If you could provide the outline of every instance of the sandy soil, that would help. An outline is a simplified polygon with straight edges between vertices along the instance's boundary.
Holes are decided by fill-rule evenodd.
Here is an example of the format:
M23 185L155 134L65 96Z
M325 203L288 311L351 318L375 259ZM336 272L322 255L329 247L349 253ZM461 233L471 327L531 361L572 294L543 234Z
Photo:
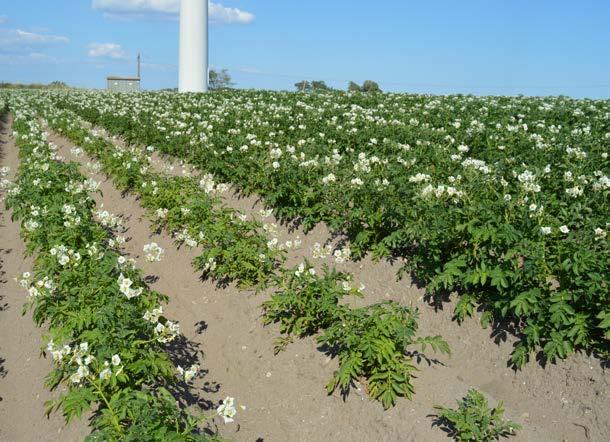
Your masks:
M29 313L22 316L22 308L26 294L13 278L31 269L32 259L23 259L25 247L19 236L19 224L12 222L10 218L10 212L5 212L3 201L0 205L0 440L13 442L46 441L80 441L88 434L86 422L78 422L66 427L62 416L57 414L48 419L44 416L44 402L56 396L44 387L44 379L53 366L49 361L39 357L44 331L36 327ZM9 136L10 118L5 118L0 124L0 166L7 166L11 168L9 178L13 177L18 166L18 157L13 138Z
M196 250L176 249L167 234L153 235L137 199L130 195L121 195L106 178L81 167L83 173L101 182L102 195L96 197L99 206L124 217L127 241L125 250L151 278L153 288L169 295L168 315L180 321L185 341L174 349L185 362L197 360L206 372L186 400L212 417L214 408L224 396L235 396L238 407L236 423L224 425L217 417L210 422L212 428L217 427L224 436L239 441L423 441L443 441L448 439L442 431L431 427L434 404L452 405L472 386L482 391L493 401L504 400L508 416L525 427L515 440L528 441L575 440L610 440L610 393L608 373L597 359L578 354L566 361L543 368L534 362L518 373L506 367L514 338L500 334L494 338L473 319L460 326L451 321L452 303L438 313L422 299L424 293L407 280L395 281L396 267L385 262L374 263L369 260L338 265L340 269L354 273L357 281L366 284L367 304L389 298L421 309L421 334L441 334L449 341L454 355L439 358L439 363L429 367L424 362L415 383L416 395L413 401L401 399L395 408L385 412L378 403L370 401L362 391L354 390L345 402L338 394L328 396L324 388L337 364L317 349L314 339L304 339L289 345L285 352L273 356L273 341L279 336L275 327L261 327L259 305L267 296L240 291L234 287L218 288L212 281L202 281L190 264ZM298 250L289 250L289 262L294 263L305 257L312 259L311 247L316 241L323 244L330 238L323 225L307 235L278 226L278 235L282 241L299 235L304 242ZM167 251L162 263L148 263L143 256L143 246L154 240ZM33 404L23 404L24 409L2 417L3 425L29 413L28 422L42 421ZM42 373L29 375L23 384L35 386L35 394L43 394L42 380L45 362L32 357L32 362ZM253 199L236 199L227 194L225 204L242 209L252 215L259 211ZM56 143L65 157L84 164L92 160L83 156L76 158L69 152L73 144L52 134L49 139ZM19 396L10 396L5 392L8 376L0 381L4 400L0 405L10 410L22 407ZM8 363L18 349L0 346L0 356L7 359L7 371L15 372ZM12 253L4 265L21 266L20 254ZM4 334L9 310L0 312L0 326ZM28 338L23 345L31 345L36 355L39 340ZM24 433L14 432L12 440L29 440ZM11 241L18 236L15 231L1 233ZM33 327L28 318L21 318L24 327ZM51 423L46 423L47 434L56 431ZM13 332L11 336L28 336ZM20 268L9 269L16 274Z

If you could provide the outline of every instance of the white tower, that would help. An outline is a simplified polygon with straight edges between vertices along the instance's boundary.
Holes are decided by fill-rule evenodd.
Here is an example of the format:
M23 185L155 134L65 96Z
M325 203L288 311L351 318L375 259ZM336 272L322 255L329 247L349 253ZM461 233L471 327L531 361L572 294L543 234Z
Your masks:
M179 63L179 92L207 92L208 88L208 0L181 0L180 19L180 40Z

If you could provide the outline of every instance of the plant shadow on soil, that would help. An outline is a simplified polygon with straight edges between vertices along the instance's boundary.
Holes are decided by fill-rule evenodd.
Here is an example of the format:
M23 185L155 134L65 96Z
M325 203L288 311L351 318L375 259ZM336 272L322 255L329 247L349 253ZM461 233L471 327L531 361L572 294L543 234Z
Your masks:
M0 378L5 378L8 373L9 372L5 369L4 364L6 361L4 358L0 357ZM4 401L3 400L3 398L0 394L0 402Z
M170 358L174 365L186 368L196 364L200 366L200 360L204 360L204 354L199 348L200 344L187 339L184 335L180 335L165 347ZM215 404L211 401L202 397L196 390L182 381L170 390L181 404L186 407L194 405L197 405L207 411L214 408ZM219 391L221 387L219 383L212 381L206 381L202 390L206 393L215 393ZM208 375L208 370L204 369L199 372L204 376Z
M425 417L432 419L431 428L438 428L446 434L448 438L455 438L457 435L457 430L447 419L440 416L436 414L430 414Z
M203 397L201 393L210 394L217 393L222 388L221 384L215 381L206 380L200 390L199 389L184 382L180 382L168 388L179 404L180 408L184 409L195 406L206 411L213 410L219 405L210 400ZM175 366L185 367L190 367L195 364L200 365L205 358L203 351L199 348L200 344L187 339L184 335L179 335L177 338L166 346L166 350L171 360ZM219 430L214 421L210 419L206 421L206 425L199 430L210 436L217 434ZM195 324L197 333L201 335L207 328L207 323L204 321L200 321ZM205 369L201 369L199 373L203 378L209 374L209 370Z
M212 280L214 283L217 289L225 289L229 287L233 281L228 277L218 278L213 278L205 273L202 272L202 273L199 278L200 282L204 282ZM177 248L180 249L180 247Z

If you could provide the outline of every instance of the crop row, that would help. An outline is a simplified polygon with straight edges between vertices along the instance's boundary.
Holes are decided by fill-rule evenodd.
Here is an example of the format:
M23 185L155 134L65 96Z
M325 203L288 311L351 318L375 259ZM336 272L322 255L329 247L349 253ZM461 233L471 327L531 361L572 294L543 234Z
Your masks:
M610 248L607 234L610 190L610 102L559 98L428 96L381 94L296 94L247 91L224 91L203 96L160 93L133 95L91 93L52 93L45 95L59 107L70 109L133 144L150 145L164 153L179 156L221 180L235 184L246 194L257 193L281 218L301 217L309 227L321 221L350 237L352 252L358 257L371 250L376 257L404 256L409 263L401 270L426 283L428 293L440 299L452 291L461 295L454 314L459 321L481 308L483 325L508 322L521 338L512 355L512 363L522 367L538 349L549 359L564 358L578 348L608 356L610 335Z
M20 163L15 183L8 185L6 205L21 224L21 235L27 245L27 253L35 255L33 271L24 273L19 279L21 286L28 291L28 300L24 309L29 308L37 325L49 327L44 353L52 359L54 367L46 379L46 385L53 390L63 385L64 389L57 399L46 404L47 414L60 408L68 422L90 412L93 431L87 440L140 440L141 434L147 434L149 440L204 441L212 438L199 433L199 420L178 407L173 393L185 387L185 377L177 378L180 371L171 361L164 347L179 335L179 325L163 316L162 305L168 298L148 288L139 269L118 250L111 230L95 221L95 203L88 193L97 191L97 183L81 176L75 163L63 163L58 160L28 103L17 96L7 98L14 117L14 133L20 154ZM192 367L185 370L195 375L198 367Z
M272 289L271 298L262 305L265 324L277 322L285 337L279 340L276 349L280 350L295 337L315 335L318 341L339 357L339 368L327 386L329 393L339 388L345 395L356 380L365 380L369 394L387 408L394 405L398 396L411 398L413 393L412 376L416 368L412 362L412 356L429 348L449 354L447 343L439 336L416 337L418 311L390 301L354 309L340 302L345 296L362 296L361 291L350 286L351 276L325 267L321 275L306 261L292 268L285 268L281 262L283 254L264 239L257 242L265 245L266 250L255 253L274 257L275 269L264 279L258 278L257 290ZM224 232L222 223L214 222L216 200L209 202L209 177L201 184L191 177L170 177L150 171L150 159L140 151L122 149L87 129L72 112L54 109L45 98L31 99L40 114L54 130L66 136L100 162L104 170L120 188L135 193L158 225L171 233L204 239L203 246L208 235L207 226L214 225L218 236L225 237L232 232ZM223 249L225 259L237 268L244 267L244 251L241 246L234 249ZM231 276L221 273L227 271L217 265L214 277L221 279ZM246 239L237 238L242 244L255 235L241 228L242 234L247 234ZM236 214L229 217L233 224L245 222ZM209 209L205 211L198 210L202 200L208 201ZM194 262L198 269L201 259ZM258 227L252 221L248 227ZM178 189L175 182L183 183Z

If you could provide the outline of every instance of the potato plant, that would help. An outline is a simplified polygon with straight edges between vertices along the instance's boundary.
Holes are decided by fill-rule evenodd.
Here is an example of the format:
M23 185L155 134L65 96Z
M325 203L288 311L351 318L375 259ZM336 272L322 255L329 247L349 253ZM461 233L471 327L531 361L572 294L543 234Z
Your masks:
M519 341L512 355L512 363L521 368L538 350L548 359L565 358L576 350L594 351L602 357L608 357L610 325L610 248L608 243L610 179L610 100L576 100L563 97L490 97L339 93L299 94L253 91L223 91L202 96L152 92L138 95L51 92L44 95L59 107L68 109L134 144L153 145L162 152L179 157L250 194L259 194L278 216L288 219L301 218L309 228L320 221L349 236L355 257L371 251L376 257L401 256L409 260L402 272L409 272L426 284L429 295L439 298L450 291L461 296L454 315L459 321L481 309L483 323L509 323L516 331Z
M199 181L191 177L170 177L150 170L150 157L137 149L118 149L107 140L92 133L76 121L72 113L51 108L43 101L38 101L38 110L47 120L50 126L76 143L100 162L104 171L111 177L118 188L132 192L139 196L141 205L149 211L152 221L160 228L172 233L179 243L191 247L201 246L202 252L194 261L196 268L214 279L236 281L241 287L251 287L265 280L283 258L282 250L269 248L260 223L242 219L239 213L231 209L220 207L220 200L210 188L219 186L208 179Z
M316 335L317 342L331 355L339 357L339 368L326 386L329 394L338 389L346 397L356 381L362 382L371 397L381 402L386 409L395 405L397 397L413 398L414 390L411 380L417 368L411 361L414 354L423 355L413 348L418 347L423 353L428 345L435 351L450 354L448 344L439 336L416 337L418 311L391 301L359 308L352 308L339 302L346 296L363 297L361 291L350 286L350 276L325 267L323 275L319 277L311 265L305 262L275 278L274 285L275 289L271 299L263 304L264 324L279 323L281 332L288 335L277 342L276 351L282 350L292 338Z
M296 268L251 266L247 260L256 255L261 262L280 263L284 256L258 233L259 224L236 219L236 213L227 209L217 210L218 199L209 197L204 190L211 186L208 177L203 185L188 177L169 177L148 172L150 159L133 148L128 153L83 128L70 112L52 109L45 100L34 99L38 110L51 126L83 146L85 150L101 161L104 169L116 183L139 194L142 205L153 212L158 226L177 233L184 243L196 238L205 245L212 237L212 246L194 260L195 267L210 273L217 279L234 279L235 272L239 272L237 280L243 283L246 272L252 272L258 277L247 281L251 284L258 281L258 290L271 286L278 290L270 302L263 304L264 323L281 322L280 330L285 336L277 341L276 352L285 347L294 336L303 337L320 332L330 332L319 339L326 339L327 345L337 350L342 367L328 387L329 394L339 385L345 395L356 379L370 382L370 394L387 408L394 405L398 396L412 397L411 373L416 368L409 363L412 351L406 346L430 344L434 350L450 353L448 347L440 336L417 339L409 338L416 329L417 311L399 306L393 302L357 310L338 306L339 299L346 294L362 296L358 290L347 288L351 276L326 268L322 277L306 262ZM346 369L347 365L341 362L349 357L353 358L368 348L360 367ZM355 329L346 334L336 333L335 325L350 321ZM377 336L373 346L369 345L372 336Z
M214 439L202 433L199 427L202 419L192 416L177 406L176 400L170 393L178 384L177 371L165 350L165 345L179 334L179 325L163 316L159 307L167 301L167 297L148 288L140 271L113 246L114 237L112 231L96 222L93 213L96 205L88 193L96 191L97 183L86 179L79 173L76 164L59 162L27 102L17 97L9 97L8 101L15 118L13 127L19 149L20 164L15 184L8 186L6 204L12 211L12 218L21 222L21 234L27 246L27 253L35 256L33 271L22 274L18 282L29 293L25 309L32 309L35 323L48 329L47 343L42 352L53 361L54 368L46 378L46 385L53 390L61 388L58 398L46 403L46 411L62 410L67 422L91 412L92 440L139 440L144 433L150 441L202 441ZM151 310L159 313L151 316Z
M514 435L522 428L519 424L503 418L504 410L502 402L493 408L489 407L488 402L484 395L475 389L471 389L463 399L459 401L457 410L441 406L434 406L438 412L433 423L448 432L449 436L458 441L473 441L489 442Z

